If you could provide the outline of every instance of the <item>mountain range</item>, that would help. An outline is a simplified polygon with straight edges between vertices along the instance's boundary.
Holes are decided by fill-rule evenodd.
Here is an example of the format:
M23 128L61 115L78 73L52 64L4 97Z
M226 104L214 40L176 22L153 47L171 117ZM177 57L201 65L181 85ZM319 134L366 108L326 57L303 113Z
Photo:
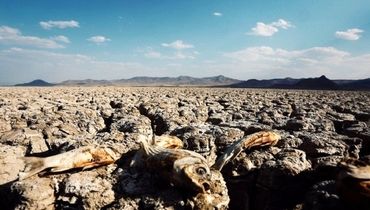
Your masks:
M301 89L324 90L370 90L370 78L359 80L329 80L326 76L322 75L321 77L315 78L306 78L298 79L288 78L280 79L260 80L252 79L245 81L241 81L241 82L230 85L230 87L241 88L265 88L288 89Z
M129 79L109 80L93 80L89 79L85 80L71 80L63 81L57 85L112 85L135 86L215 86L232 85L241 81L234 79L219 75L220 76L211 77L197 78L188 76L170 77L144 77L146 76L138 77L134 77Z
M313 78L305 78L299 79L289 78L260 80L254 79L250 79L245 81L234 79L219 75L220 76L211 77L197 78L188 76L170 77L134 77L129 79L109 80L94 80L90 79L82 80L69 80L54 84L46 82L42 80L35 80L28 83L18 84L15 86L51 86L55 85L62 86L108 86L112 85L121 86L193 86L216 87L247 88L264 88L287 89L302 89L325 90L370 90L370 78L359 80L331 80L324 76Z

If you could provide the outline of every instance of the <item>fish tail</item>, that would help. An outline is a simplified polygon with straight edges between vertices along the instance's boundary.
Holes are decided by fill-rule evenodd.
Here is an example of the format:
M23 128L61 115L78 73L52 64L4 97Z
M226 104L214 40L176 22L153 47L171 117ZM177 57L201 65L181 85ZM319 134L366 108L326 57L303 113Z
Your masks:
M271 131L261 131L248 136L245 138L243 147L246 148L250 148L258 146L272 146L276 144L281 138L279 134L275 132Z
M34 157L24 157L22 158L25 164L25 168L24 171L19 173L19 180L22 180L32 176L46 169L47 167L44 160L46 158Z

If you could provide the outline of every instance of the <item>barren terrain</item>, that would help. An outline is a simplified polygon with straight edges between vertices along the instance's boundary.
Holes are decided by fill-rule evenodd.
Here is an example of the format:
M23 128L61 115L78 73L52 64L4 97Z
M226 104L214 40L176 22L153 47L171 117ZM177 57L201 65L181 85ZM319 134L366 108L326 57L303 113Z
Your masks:
M170 185L151 173L130 168L128 163L139 146L137 139L138 134L153 135L171 134L179 137L184 143L187 149L200 153L212 164L228 145L245 135L264 130L275 130L283 137L277 145L243 152L223 169L222 173L228 187L228 193L231 200L229 208L234 209L346 209L349 204L342 201L336 190L336 177L339 169L338 163L349 158L366 159L370 152L370 92L263 90L253 89L181 88L65 87L52 87L48 88L0 88L0 205L2 209L74 209L180 209L187 208L186 202L189 195L184 190ZM22 171L24 167L21 156L49 156L89 144L110 145L122 154L122 158L114 164L86 170L76 170L60 173L45 173L17 182L18 172Z

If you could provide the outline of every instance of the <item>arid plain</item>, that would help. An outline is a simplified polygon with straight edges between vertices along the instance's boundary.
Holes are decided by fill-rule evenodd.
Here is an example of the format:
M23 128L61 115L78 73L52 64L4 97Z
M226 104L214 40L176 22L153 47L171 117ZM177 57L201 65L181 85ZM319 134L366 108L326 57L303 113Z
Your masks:
M281 140L274 146L254 149L243 152L222 169L222 174L227 186L227 194L230 199L229 209L346 209L357 201L348 201L338 188L338 175L342 169L340 162L352 160L370 161L370 92L249 89L167 87L78 87L12 88L0 88L0 205L9 209L181 209L188 208L188 199L192 196L185 190L171 185L151 172L130 167L129 163L135 151L139 149L138 135L160 135L167 134L176 136L183 141L185 148L201 154L212 165L229 145L246 135L263 130L272 130L281 134ZM43 173L18 182L18 175L25 167L20 157L29 156L49 156L65 152L86 145L106 145L113 148L120 153L121 158L113 164L85 170L78 169L57 173Z

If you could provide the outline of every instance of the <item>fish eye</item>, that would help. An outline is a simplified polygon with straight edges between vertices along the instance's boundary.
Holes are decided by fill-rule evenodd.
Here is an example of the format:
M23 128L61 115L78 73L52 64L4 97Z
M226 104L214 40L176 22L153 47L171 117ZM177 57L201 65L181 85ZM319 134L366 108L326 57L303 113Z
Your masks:
M206 174L207 172L207 170L203 167L198 167L197 169L196 167L196 172L197 174L202 176Z

